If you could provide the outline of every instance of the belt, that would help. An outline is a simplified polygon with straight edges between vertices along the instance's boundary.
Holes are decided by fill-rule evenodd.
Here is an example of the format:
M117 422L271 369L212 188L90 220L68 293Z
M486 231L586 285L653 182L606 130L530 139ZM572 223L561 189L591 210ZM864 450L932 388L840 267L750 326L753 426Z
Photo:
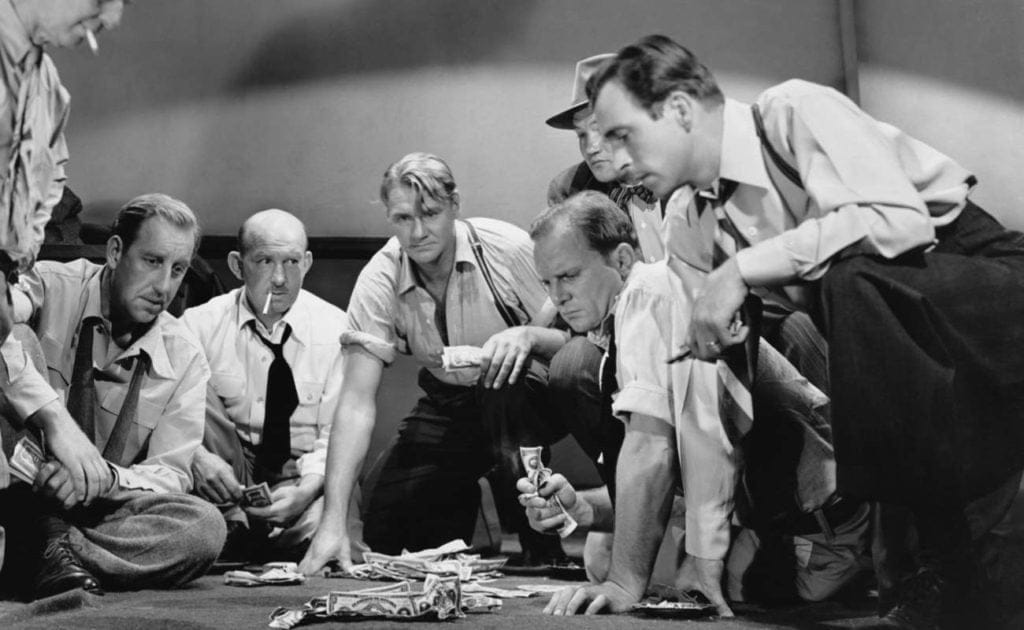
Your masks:
M802 514L787 528L787 532L794 535L803 535L824 534L830 541L834 536L836 530L854 518L865 504L840 497L836 497L824 506L811 512Z

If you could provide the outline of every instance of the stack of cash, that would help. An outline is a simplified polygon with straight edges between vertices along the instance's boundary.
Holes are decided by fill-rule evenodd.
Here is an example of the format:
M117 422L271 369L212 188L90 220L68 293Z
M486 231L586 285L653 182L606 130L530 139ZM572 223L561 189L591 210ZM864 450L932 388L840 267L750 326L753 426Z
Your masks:
M521 446L519 450L521 459L525 468L528 480L537 490L552 475L552 471L543 465L542 458L543 446ZM568 536L577 528L578 524L565 508L558 496L553 496L549 501L557 505L566 518L557 530L560 537L564 538ZM533 496L537 495L536 491Z
M420 590L414 590L412 582L406 581L391 585L350 591L333 591L325 597L314 598L301 608L293 609L282 607L270 614L270 627L287 630L307 621L347 618L381 618L399 620L433 619L440 620L464 617L466 612L481 612L495 610L501 607L501 600L482 595L462 596L459 578L452 577L444 578L434 575L428 575Z
M39 470L45 461L44 453L38 444L26 435L16 443L9 464L12 474L19 479L32 485Z
M235 570L226 572L224 576L225 584L235 586L241 586L248 587L268 585L287 585L300 584L305 581L304 575L298 571L298 565L293 562L271 562L262 566L259 571Z
M484 559L477 554L464 553L470 548L464 541L457 539L436 548L412 552L405 551L397 556L371 552L364 552L365 564L354 566L351 571L345 574L328 574L339 577L355 577L363 579L390 579L397 580L424 579L429 576L454 577L464 582L499 576L498 570L508 561L505 557Z

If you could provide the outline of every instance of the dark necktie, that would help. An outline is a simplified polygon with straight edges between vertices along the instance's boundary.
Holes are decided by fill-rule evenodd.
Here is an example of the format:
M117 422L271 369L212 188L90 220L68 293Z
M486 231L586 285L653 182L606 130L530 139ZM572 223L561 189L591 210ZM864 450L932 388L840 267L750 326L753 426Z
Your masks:
M719 398L722 417L729 420L725 425L730 438L734 444L751 428L753 419L752 384L755 373L759 338L760 299L750 293L741 308L741 318L750 328L746 343L728 348L722 355L725 369L719 369ZM712 259L713 268L723 264L748 244L725 212L725 203L737 187L737 182L720 178L717 197L712 199L698 194L698 204L704 203L700 211L713 211L716 222Z
M290 326L286 326L280 343L274 344L258 333L254 319L252 323L253 332L258 339L271 350L274 356L268 371L265 401L265 415L261 443L257 449L256 460L256 468L277 473L291 456L290 433L290 418L299 403L292 371L283 354L283 347L292 332Z
M70 387L68 391L67 402L68 411L91 441L95 441L95 421L94 416L96 404L96 396L94 384L95 377L93 359L93 346L95 327L101 324L101 317L86 317L82 321L80 326Z
M607 486L613 505L615 501L615 474L617 461L624 435L624 424L616 419L612 413L612 396L618 389L616 374L617 367L617 348L615 340L614 317L609 317L607 324L609 330L608 347L601 370L600 381L603 417L600 440L603 457L603 465L602 476Z
M130 465L132 458L139 453L129 453L126 458L125 450L132 425L135 423L138 411L138 402L143 380L150 364L149 356L141 350L139 355L135 358L135 362L127 393L120 409L114 426L103 450L103 458L117 465L126 466Z

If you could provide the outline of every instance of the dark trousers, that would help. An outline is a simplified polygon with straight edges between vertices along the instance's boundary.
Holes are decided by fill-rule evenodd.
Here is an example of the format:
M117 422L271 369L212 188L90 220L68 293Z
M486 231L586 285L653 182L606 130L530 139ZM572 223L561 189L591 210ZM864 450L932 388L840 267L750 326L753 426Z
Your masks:
M572 435L597 468L601 479L608 488L610 497L614 501L615 467L624 437L624 424L613 416L607 399L600 390L601 367L604 351L592 343L585 337L573 337L551 360L549 381L552 404L567 431Z
M1024 463L1024 235L1007 230L982 210L970 204L953 224L938 231L939 244L932 252L912 252L891 260L849 251L840 255L821 281L823 327L828 338L833 421L840 491L865 498L928 510L947 506L960 515L968 501L993 490Z
M401 421L396 438L380 457L365 482L364 538L372 550L387 553L435 547L456 538L472 541L480 498L478 478L492 471L491 485L499 515L506 527L518 533L524 549L551 548L558 540L532 531L518 502L515 481L525 474L519 455L519 445L549 445L562 435L550 426L546 379L534 372L498 390L445 384L424 369L420 371L418 382L424 394L407 417Z

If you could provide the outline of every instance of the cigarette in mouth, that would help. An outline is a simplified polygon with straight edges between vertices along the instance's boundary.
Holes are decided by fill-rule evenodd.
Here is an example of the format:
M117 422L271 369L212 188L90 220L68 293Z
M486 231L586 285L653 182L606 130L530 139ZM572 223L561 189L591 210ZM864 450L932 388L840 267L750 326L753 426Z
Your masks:
M88 46L93 55L98 55L99 49L97 40L92 30L87 28L85 31L85 38Z
M268 293L264 306L262 310L262 314L266 315L268 313L272 297L272 293Z

